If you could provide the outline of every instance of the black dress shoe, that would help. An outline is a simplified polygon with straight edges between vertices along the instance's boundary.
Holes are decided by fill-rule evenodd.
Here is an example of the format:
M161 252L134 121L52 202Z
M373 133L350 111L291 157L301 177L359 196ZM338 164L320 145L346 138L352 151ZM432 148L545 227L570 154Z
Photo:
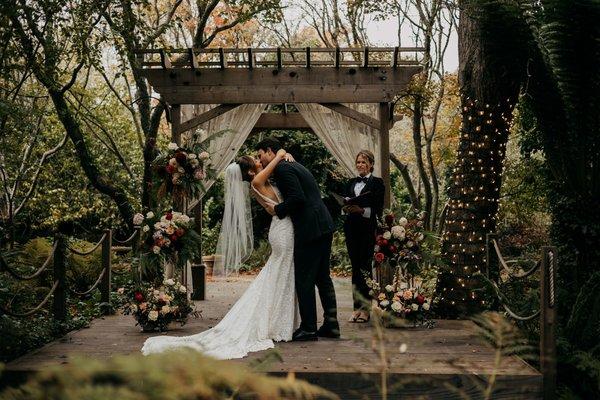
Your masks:
M339 328L331 328L323 326L317 330L317 337L330 338L336 339L340 338L340 332Z
M292 341L317 341L318 339L316 332L311 332L305 331L301 329L299 329L294 332L292 337Z

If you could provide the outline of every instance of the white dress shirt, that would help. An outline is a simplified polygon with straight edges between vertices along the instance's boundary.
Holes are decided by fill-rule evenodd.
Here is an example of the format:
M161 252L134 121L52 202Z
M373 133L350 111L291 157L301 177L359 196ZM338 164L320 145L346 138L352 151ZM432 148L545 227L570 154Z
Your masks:
M354 191L355 196L359 196L361 192L366 185L366 183L362 181L360 181L355 184L353 189ZM364 207L363 210L362 216L366 218L370 218L371 214L371 207ZM365 178L369 179L371 176L371 172L364 177Z

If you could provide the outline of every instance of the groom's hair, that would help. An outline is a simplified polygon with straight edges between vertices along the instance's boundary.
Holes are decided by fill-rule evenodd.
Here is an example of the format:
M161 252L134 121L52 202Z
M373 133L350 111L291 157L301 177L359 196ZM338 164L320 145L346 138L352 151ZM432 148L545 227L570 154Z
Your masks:
M272 137L269 137L262 140L258 143L255 146L255 150L262 150L266 152L269 148L274 152L272 153L277 153L278 150L282 148L281 142L277 139Z

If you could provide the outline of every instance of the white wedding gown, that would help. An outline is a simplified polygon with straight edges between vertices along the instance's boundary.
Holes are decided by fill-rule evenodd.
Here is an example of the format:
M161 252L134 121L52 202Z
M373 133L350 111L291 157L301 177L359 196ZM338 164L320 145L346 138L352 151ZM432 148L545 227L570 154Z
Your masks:
M274 341L290 341L298 318L295 292L293 252L294 244L294 235L292 222L289 216L283 219L273 216L268 236L272 252L265 265L241 297L219 323L215 327L194 335L184 337L160 336L148 338L145 342L141 351L145 355L173 349L191 348L218 359L244 358L249 352L259 351L274 347ZM255 190L266 202L276 203ZM274 187L276 195L280 198L278 190Z

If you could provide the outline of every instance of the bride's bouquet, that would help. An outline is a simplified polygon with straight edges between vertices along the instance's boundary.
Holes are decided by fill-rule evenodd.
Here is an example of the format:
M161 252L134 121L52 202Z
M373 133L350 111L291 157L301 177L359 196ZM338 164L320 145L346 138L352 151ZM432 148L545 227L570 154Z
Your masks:
M179 199L186 197L191 198L197 198L204 190L203 180L215 177L215 171L208 166L210 155L200 144L196 144L189 148L184 148L180 147L175 143L169 143L167 151L160 153L153 162L154 178L154 185L157 198L162 199L168 194L174 198Z
M162 276L162 269L165 264L169 263L182 268L189 261L200 256L201 236L193 229L194 219L183 213L170 210L159 215L151 211L144 215L139 213L134 216L134 225L142 226L142 239L140 261L142 269L149 276L158 277Z
M186 288L178 282L176 282L172 279L168 279L163 282L163 287L156 288L151 285L139 286L124 294L127 299L127 303L124 308L124 314L129 315L133 315L136 320L136 325L140 325L144 331L166 331L170 322L177 322L183 325L187 322L187 318L191 313L197 316L197 312L194 311L194 304L187 299Z

